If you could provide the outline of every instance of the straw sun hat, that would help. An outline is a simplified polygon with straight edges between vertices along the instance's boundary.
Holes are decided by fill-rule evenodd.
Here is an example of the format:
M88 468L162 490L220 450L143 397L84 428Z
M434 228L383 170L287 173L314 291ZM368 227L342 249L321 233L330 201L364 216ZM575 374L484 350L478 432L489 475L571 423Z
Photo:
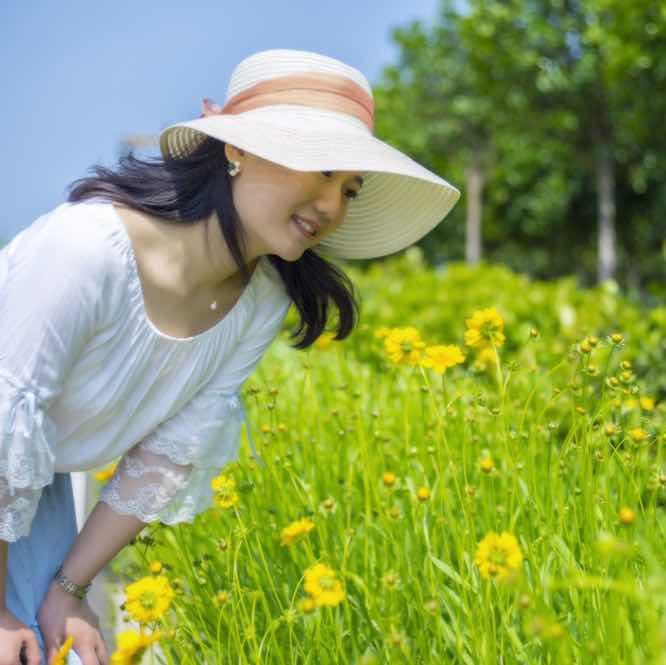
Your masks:
M336 59L314 52L284 49L272 49L255 53L241 61L233 70L221 112L204 103L204 117L168 126L160 132L160 150L165 159L183 157L198 146L208 135L290 169L304 171L359 171L363 173L364 183L357 198L349 201L345 218L337 229L311 249L323 256L356 259L379 257L397 252L418 241L444 219L461 196L459 190L403 153L374 136L374 102L370 85L360 71Z

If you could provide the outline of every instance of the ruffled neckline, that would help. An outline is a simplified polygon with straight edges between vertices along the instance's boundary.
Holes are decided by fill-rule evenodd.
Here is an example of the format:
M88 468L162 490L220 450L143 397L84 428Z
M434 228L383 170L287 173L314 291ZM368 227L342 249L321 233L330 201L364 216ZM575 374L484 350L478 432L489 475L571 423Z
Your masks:
M252 300L268 259L264 254L260 257L248 283L231 309L213 326L196 335L188 337L174 337L158 329L148 316L134 248L124 223L111 203L107 201L99 201L109 209L109 214L115 222L115 226L118 231L117 237L127 255L130 275L131 294L141 313L142 322L151 331L153 335L167 341L182 344L200 342L219 335L233 320L239 316Z

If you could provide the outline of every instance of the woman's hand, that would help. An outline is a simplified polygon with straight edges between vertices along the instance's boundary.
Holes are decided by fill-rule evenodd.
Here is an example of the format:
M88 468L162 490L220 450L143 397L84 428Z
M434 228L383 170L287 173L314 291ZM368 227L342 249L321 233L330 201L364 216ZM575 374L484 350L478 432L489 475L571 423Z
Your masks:
M92 610L85 599L80 599L67 592L57 582L52 581L37 614L37 619L43 636L47 658L49 663L69 635L73 637L72 647L84 665L108 665L109 661L108 651L100 630L99 618Z
M0 665L15 665L19 663L31 665L39 665L41 658L40 649L35 632L17 618L5 607L0 607Z

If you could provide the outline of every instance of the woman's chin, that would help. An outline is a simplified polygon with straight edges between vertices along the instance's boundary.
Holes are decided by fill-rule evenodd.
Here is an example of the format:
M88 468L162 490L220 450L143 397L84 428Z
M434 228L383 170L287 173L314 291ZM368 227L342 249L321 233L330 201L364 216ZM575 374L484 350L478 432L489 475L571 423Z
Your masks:
M298 260L302 257L304 252L308 247L304 245L299 246L297 245L290 244L286 246L275 247L272 253L289 262L294 262Z

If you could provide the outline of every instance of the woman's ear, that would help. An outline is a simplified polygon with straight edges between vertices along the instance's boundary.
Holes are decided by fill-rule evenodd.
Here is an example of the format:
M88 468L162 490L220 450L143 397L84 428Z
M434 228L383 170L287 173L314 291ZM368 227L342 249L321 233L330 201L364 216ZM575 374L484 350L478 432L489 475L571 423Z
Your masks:
M229 143L225 143L225 155L228 161L236 160L240 157L245 157L245 152Z

